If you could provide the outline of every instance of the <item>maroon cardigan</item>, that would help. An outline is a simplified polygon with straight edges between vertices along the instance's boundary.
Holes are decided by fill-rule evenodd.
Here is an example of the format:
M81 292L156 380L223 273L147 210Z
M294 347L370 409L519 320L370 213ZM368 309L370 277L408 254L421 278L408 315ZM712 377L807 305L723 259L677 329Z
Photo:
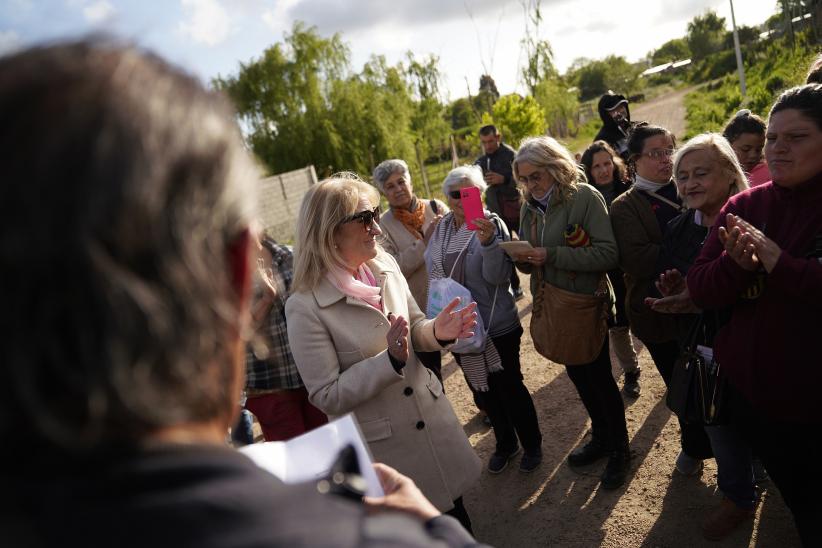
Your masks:
M822 420L822 263L819 258L822 245L822 174L796 188L788 189L769 183L750 189L731 198L723 209L699 256L687 276L687 284L693 301L702 308L732 307L731 320L719 333L715 341L715 353L733 385L759 410L772 419L821 424ZM728 256L718 238L718 226L724 226L726 213L734 213L760 229L780 246L782 253L771 273L746 271Z

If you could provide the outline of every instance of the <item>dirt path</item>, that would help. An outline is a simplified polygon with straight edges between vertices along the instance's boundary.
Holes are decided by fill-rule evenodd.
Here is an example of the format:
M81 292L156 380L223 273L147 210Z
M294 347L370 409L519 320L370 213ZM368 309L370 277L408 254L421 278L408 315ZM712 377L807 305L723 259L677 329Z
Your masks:
M679 448L678 424L664 404L664 385L646 351L640 357L642 368L642 395L635 401L626 400L626 416L634 456L628 482L621 488L611 492L598 489L598 479L605 462L595 464L582 474L572 471L565 462L567 455L585 436L589 425L586 413L563 367L549 362L536 353L527 334L530 321L531 300L529 293L519 304L525 333L521 353L525 381L534 398L543 435L543 465L530 475L521 474L515 465L495 476L484 471L477 485L464 496L478 539L498 547L565 546L576 547L688 547L699 546L781 548L800 545L791 518L778 493L771 483L765 483L763 497L755 518L721 543L709 543L701 538L700 527L703 518L722 498L716 488L716 468L713 461L707 461L702 476L685 478L671 474ZM452 361L444 368L446 391L473 445L485 463L495 447L493 432L482 424L461 372ZM614 374L621 388L621 371L615 369ZM528 288L527 277L523 276L523 287Z
M663 95L644 103L640 103L631 106L631 120L636 121L646 121L667 128L680 140L684 137L686 129L685 118L686 111L684 103L684 96L695 88L691 87L686 89L679 90Z

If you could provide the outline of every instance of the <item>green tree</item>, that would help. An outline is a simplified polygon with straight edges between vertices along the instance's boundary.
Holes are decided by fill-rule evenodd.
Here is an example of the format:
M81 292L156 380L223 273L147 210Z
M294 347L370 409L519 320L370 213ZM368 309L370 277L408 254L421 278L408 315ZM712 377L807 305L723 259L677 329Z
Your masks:
M692 21L688 23L686 40L690 51L694 60L700 60L706 57L713 52L719 51L722 47L726 31L726 22L724 18L717 15L715 11L709 10L702 15L695 16Z
M690 57L691 53L688 44L684 38L675 38L665 43L657 49L651 54L651 60L653 65L659 65L664 63L686 59Z
M629 63L624 57L611 55L602 60L592 61L578 69L575 73L569 74L569 78L574 81L579 89L580 97L583 101L595 98L605 93L610 89L626 95L635 92L638 86L639 68Z
M574 91L569 91L569 87L562 78L556 78L542 80L537 86L534 93L534 97L543 110L545 126L549 134L556 137L566 137L572 132L576 130L576 120L579 107L579 102Z
M342 170L370 173L375 163L390 155L413 159L415 139L442 138L443 127L447 131L436 96L439 76L436 70L436 59L428 59L412 67L411 72L401 65L388 66L383 57L373 57L357 75L349 68L348 49L338 34L324 39L315 29L297 22L282 43L267 48L260 58L241 65L238 75L214 79L214 86L227 92L235 104L251 148L272 174L314 164L320 177ZM431 97L421 99L411 91Z
M545 127L545 114L542 108L532 96L521 97L515 93L501 97L494 105L492 111L492 121L502 132L507 143L515 148L524 137L543 134Z
M410 51L406 54L407 64L405 75L412 92L415 96L414 110L411 122L411 129L420 147L423 158L427 158L434 154L438 156L442 155L448 146L450 127L445 118L445 106L440 102L439 91L442 77L438 67L438 58L432 55L420 61Z

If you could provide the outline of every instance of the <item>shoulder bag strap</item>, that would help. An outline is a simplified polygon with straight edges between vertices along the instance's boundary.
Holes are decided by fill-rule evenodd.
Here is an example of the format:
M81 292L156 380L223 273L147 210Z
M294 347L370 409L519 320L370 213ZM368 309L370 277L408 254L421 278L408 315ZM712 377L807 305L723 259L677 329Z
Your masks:
M682 205L675 202L657 194L643 189L640 190L645 193L645 194L653 198L663 202L680 212L684 212L688 209Z

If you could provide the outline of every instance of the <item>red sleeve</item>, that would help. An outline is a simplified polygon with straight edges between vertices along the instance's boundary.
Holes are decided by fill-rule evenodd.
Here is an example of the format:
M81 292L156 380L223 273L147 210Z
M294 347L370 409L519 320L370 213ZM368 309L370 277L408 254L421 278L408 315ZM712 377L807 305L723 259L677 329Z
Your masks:
M802 300L812 305L822 306L822 264L818 258L807 259L794 257L787 252L783 250L774 268L768 276L768 282L785 294Z
M700 254L687 274L687 284L691 298L699 307L709 309L721 308L735 303L754 278L754 273L746 270L739 266L725 251L723 245L718 238L718 228L725 225L726 213L736 213L733 200L722 208L716 223L711 230Z

